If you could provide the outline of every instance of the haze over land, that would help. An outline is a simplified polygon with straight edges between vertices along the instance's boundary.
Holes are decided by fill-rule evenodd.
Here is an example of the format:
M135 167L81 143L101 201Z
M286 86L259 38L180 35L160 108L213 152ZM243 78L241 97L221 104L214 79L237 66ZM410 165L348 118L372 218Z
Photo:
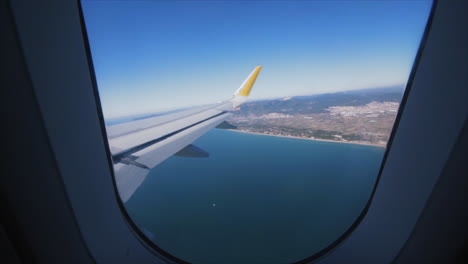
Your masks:
M366 144L373 144L385 146L389 138L397 113L404 89L399 86L393 87L370 89L333 93L308 96L287 97L278 99L247 102L235 111L233 116L228 121L239 131L281 136L328 140Z

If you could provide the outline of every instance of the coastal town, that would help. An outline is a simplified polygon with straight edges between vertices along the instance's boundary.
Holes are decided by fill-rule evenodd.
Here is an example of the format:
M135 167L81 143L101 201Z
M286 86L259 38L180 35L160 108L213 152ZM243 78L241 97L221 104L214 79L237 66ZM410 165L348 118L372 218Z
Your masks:
M233 116L228 121L236 131L276 136L300 138L307 139L382 146L386 146L399 108L399 99L401 92L396 90L392 92L386 90L384 96L375 91L364 99L359 93L342 93L330 94L325 97L321 96L299 97L292 97L250 102L233 112Z

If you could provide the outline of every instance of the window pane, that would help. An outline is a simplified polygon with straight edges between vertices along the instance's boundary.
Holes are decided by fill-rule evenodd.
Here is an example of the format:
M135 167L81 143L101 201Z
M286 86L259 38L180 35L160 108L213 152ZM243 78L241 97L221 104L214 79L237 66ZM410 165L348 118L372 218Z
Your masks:
M119 194L131 219L162 252L192 263L291 263L313 256L337 240L355 223L371 197L386 148L432 5L430 1L109 1L82 1L84 14Z

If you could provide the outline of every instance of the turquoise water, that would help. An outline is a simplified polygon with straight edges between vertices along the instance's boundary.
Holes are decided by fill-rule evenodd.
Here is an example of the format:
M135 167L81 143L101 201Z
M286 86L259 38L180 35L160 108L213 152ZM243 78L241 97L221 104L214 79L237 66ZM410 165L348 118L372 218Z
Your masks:
M260 264L291 263L313 255L337 239L356 219L364 207L372 191L384 153L384 148L378 147L266 136L214 129L193 143L211 154L209 158L193 158L171 157L152 170L142 185L126 204L129 214L142 231L163 250L183 260L198 264L230 264L249 263Z

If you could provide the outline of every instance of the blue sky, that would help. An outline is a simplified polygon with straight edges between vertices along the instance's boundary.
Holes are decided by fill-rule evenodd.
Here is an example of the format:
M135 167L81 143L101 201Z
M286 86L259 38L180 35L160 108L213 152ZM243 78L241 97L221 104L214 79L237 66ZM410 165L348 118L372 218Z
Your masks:
M217 102L230 97L256 65L262 65L263 69L251 94L251 99L272 98L397 85L406 83L425 27L432 2L427 0L421 1L88 1L84 0L83 5L85 18L98 85L105 117L109 118Z

